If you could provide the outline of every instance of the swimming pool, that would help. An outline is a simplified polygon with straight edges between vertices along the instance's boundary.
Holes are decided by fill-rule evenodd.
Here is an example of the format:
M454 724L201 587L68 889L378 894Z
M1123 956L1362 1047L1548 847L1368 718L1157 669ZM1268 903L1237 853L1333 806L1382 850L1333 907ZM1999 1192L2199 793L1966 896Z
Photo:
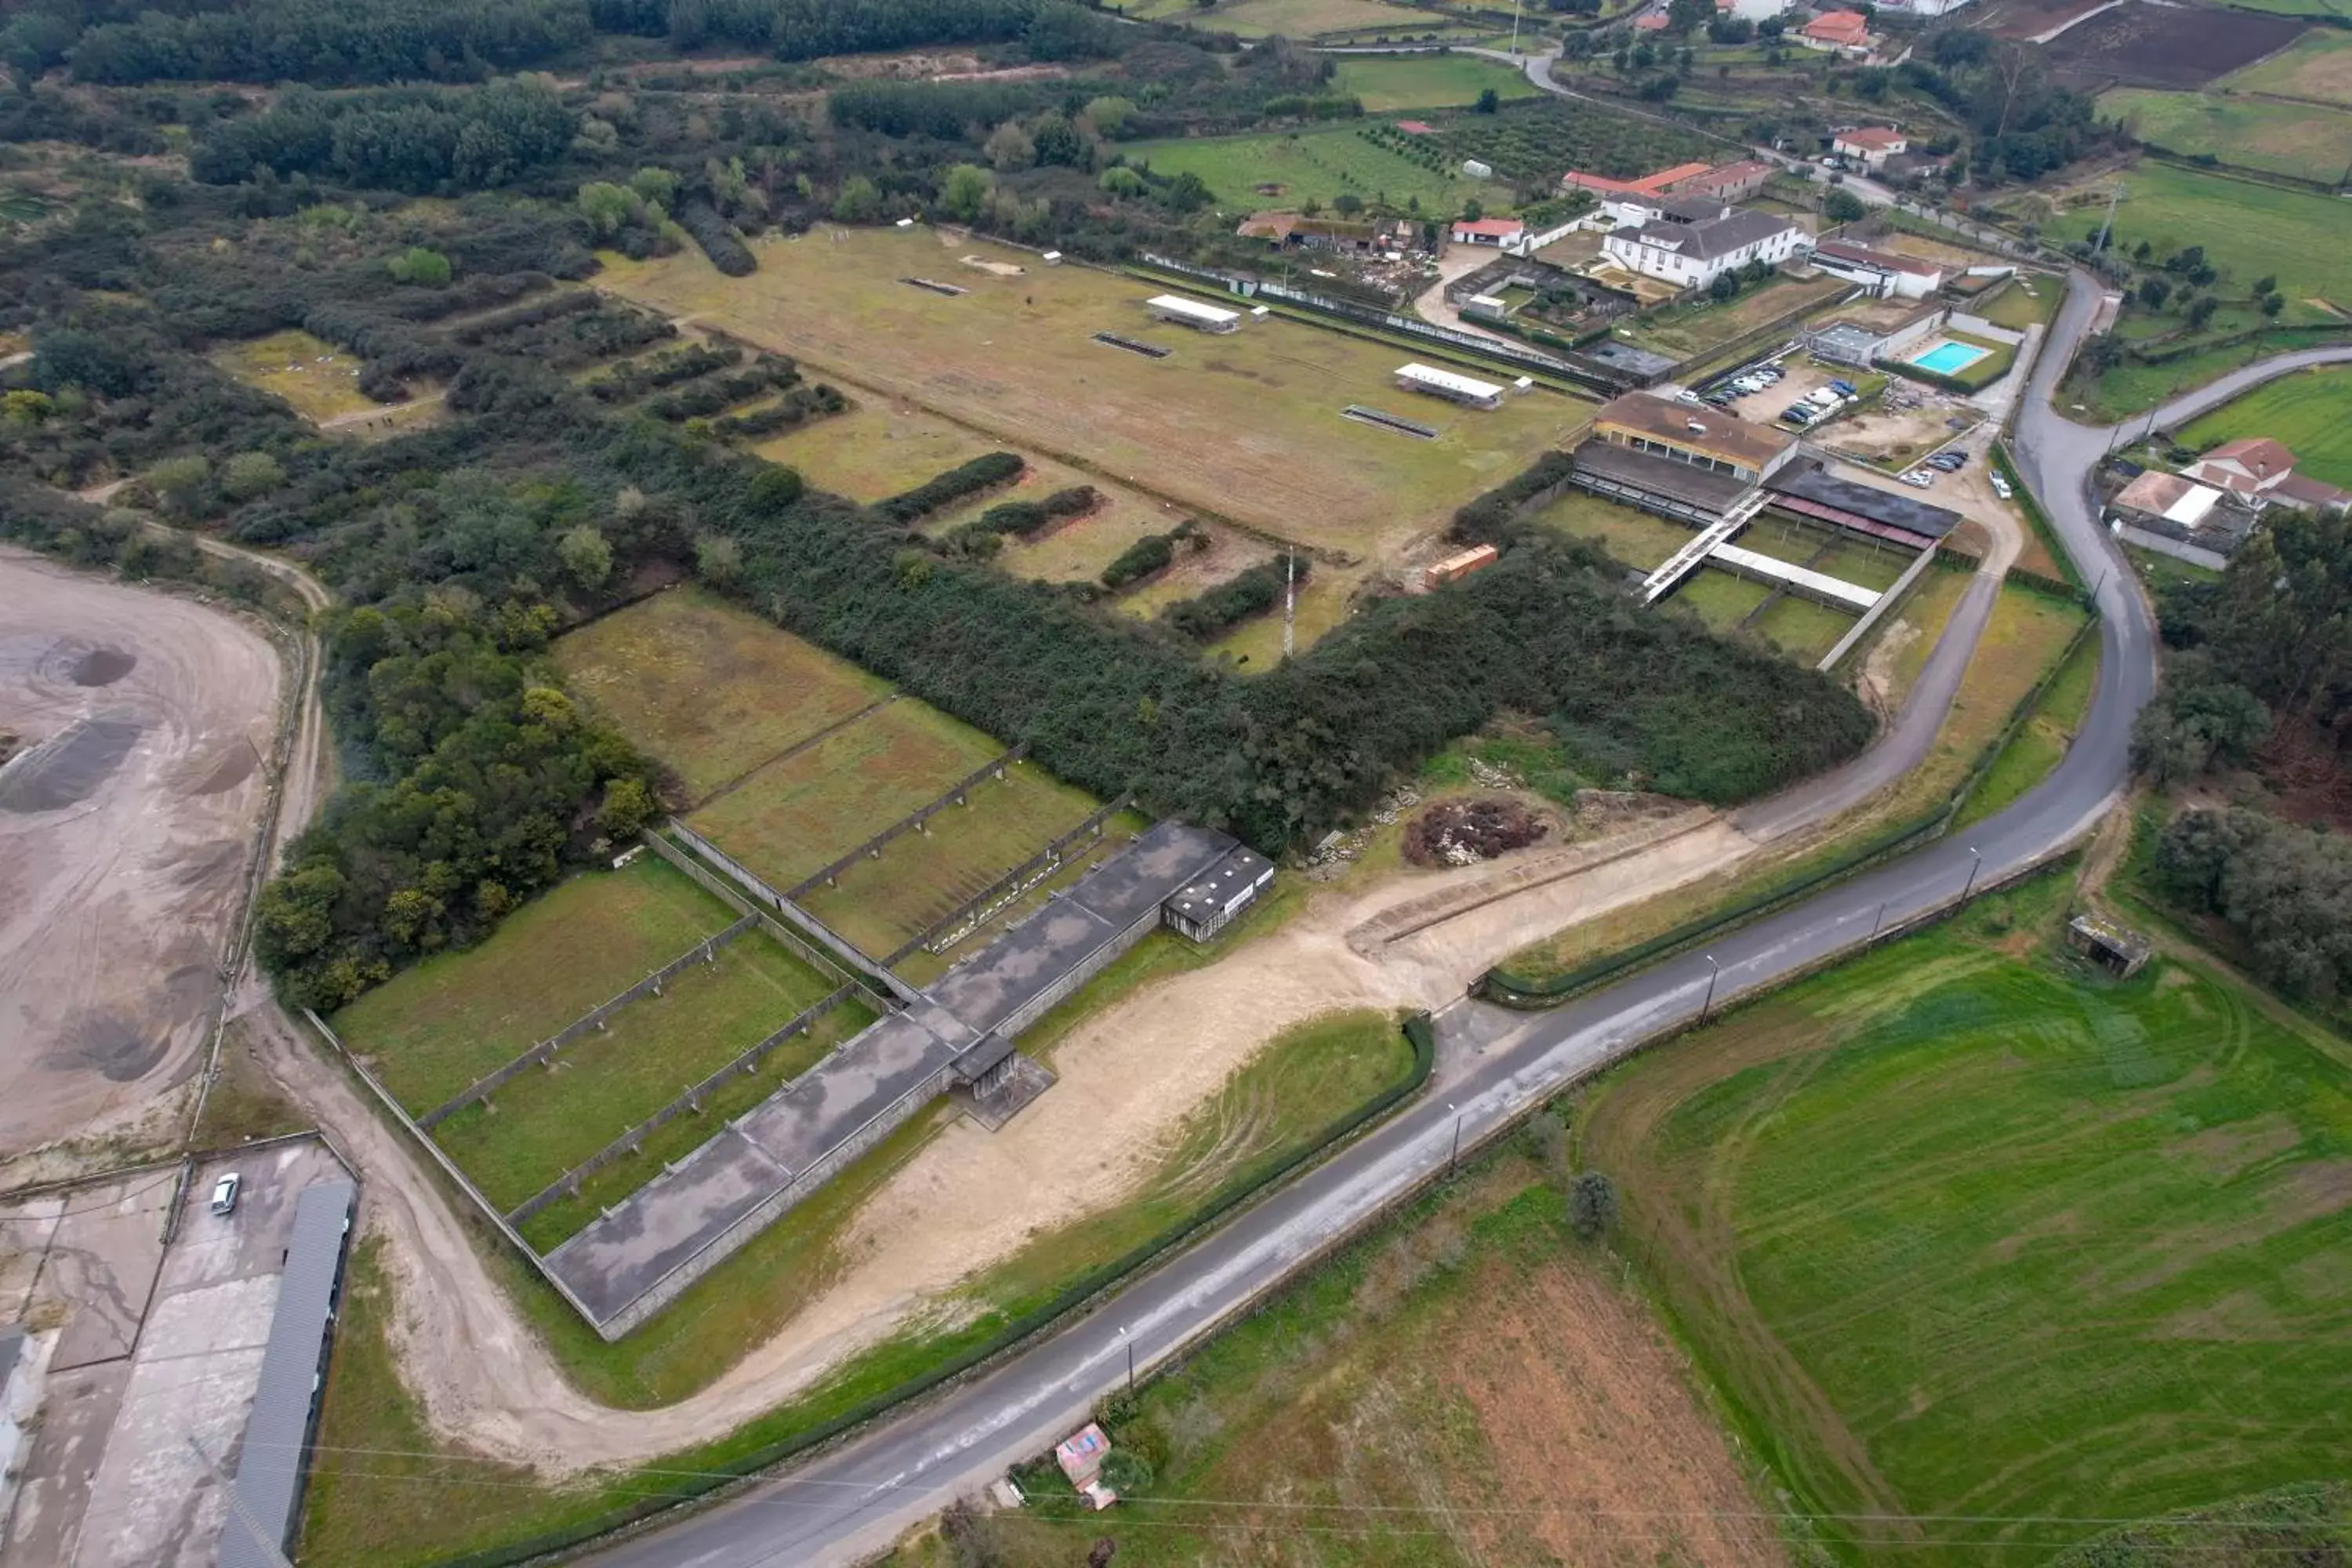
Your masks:
M1988 349L1948 339L1939 342L1925 352L1910 356L1908 363L1938 375L1956 376L1991 353Z

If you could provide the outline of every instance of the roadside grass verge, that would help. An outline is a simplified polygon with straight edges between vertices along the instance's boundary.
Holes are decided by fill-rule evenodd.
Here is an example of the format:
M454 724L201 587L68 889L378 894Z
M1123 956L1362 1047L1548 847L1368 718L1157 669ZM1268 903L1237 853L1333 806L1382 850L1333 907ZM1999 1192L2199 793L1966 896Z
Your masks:
M432 1130L431 1135L501 1210L513 1208L830 993L835 983L756 929L718 950L713 963L694 964L667 983L661 994L637 998L611 1015L604 1030L585 1036L557 1053L549 1068L524 1072L487 1101L459 1110ZM751 1082L763 1082L765 1091L805 1068L824 1052L824 1038L812 1033L781 1046ZM639 1161L613 1167L643 1179L658 1170ZM695 1120L704 1138L714 1129L707 1121Z
M694 800L890 694L890 684L695 586L662 592L590 623L555 641L551 653L570 691L587 701L638 748L673 771Z
M2097 637L2087 637L2069 655L2035 710L1997 757L1954 822L1955 830L1990 816L2006 808L2047 776L2063 758L2086 715L2095 687L2101 652Z
M413 1114L430 1110L733 921L733 911L667 863L646 854L621 870L580 873L509 914L478 947L428 958L366 994L331 1020L337 1033Z
M1752 1445L1841 1549L1867 1556L1856 1516L1886 1517L1885 1546L1934 1562L2038 1563L2114 1520L2167 1513L2339 1472L2352 1379L2352 1246L2339 1182L2352 1122L2352 1075L2317 1037L2200 966L2160 959L2129 983L2088 968L2057 943L2071 884L2051 876L1981 900L1953 920L1801 983L1613 1072L1588 1097L1580 1133L1585 1160L1615 1173L1626 1196L1626 1234L1667 1311Z

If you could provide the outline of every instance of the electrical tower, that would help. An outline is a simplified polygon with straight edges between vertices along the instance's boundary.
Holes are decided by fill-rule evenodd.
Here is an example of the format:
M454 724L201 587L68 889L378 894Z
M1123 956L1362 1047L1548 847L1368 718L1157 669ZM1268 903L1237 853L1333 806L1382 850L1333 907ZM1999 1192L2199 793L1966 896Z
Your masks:
M2124 184L2119 181L2111 192L2109 205L2094 248L2095 257L2104 253L2111 234L2113 219L2118 204L2125 192Z

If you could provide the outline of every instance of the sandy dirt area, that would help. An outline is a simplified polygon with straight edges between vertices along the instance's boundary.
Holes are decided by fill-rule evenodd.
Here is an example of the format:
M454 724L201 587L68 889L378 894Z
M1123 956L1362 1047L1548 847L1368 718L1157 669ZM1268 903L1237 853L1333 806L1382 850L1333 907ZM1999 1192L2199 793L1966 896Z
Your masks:
M265 806L280 680L280 660L268 640L247 622L190 601L82 576L19 552L0 551L0 725L23 734L27 747L0 773L0 1158L17 1180L34 1178L20 1157L53 1143L128 1143L171 1131L199 1062L207 1016L220 993L220 958L240 910L257 824Z

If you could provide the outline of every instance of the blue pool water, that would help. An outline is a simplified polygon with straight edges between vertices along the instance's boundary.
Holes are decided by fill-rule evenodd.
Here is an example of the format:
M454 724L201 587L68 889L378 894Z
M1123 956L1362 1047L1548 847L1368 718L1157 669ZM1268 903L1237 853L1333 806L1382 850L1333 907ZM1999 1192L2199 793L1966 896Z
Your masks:
M1910 357L1910 363L1934 374L1948 376L1956 375L1990 353L1990 350L1946 339L1927 352Z

